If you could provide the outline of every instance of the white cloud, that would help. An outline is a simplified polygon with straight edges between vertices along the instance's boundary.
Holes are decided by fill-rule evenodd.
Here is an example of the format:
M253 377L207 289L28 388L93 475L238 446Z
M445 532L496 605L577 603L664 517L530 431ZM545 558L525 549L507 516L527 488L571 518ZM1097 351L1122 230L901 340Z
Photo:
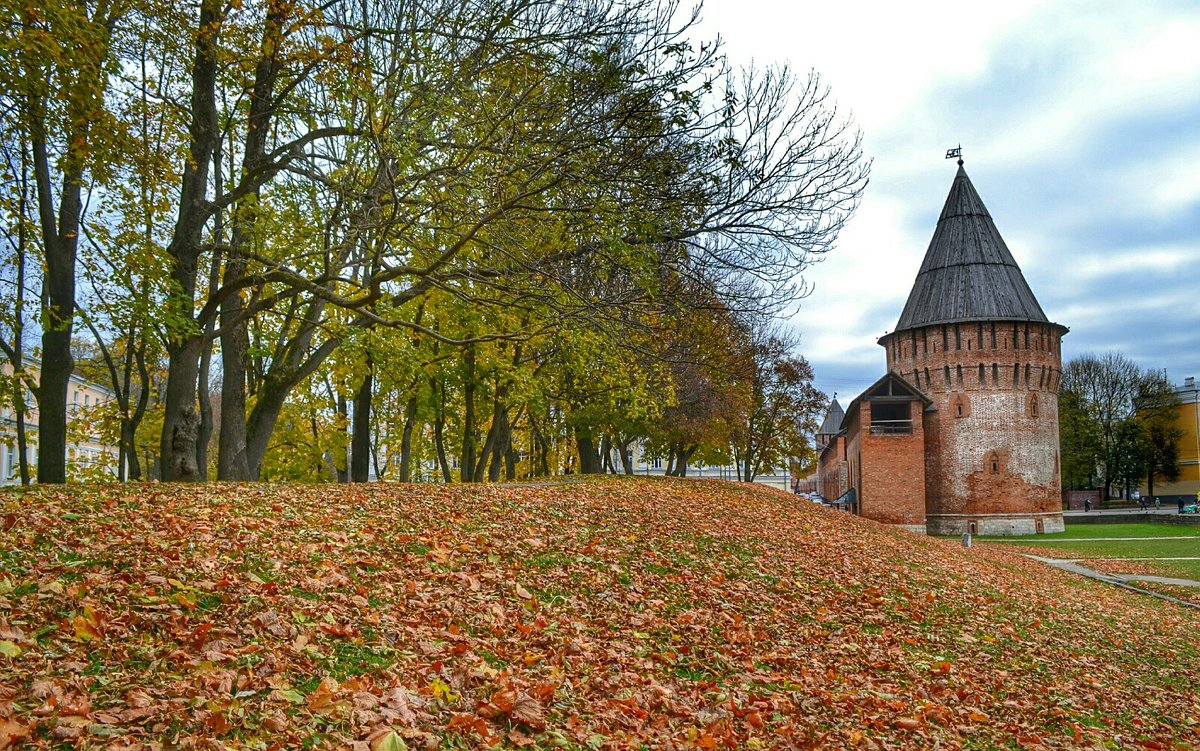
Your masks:
M1194 301L1200 282L1200 56L1200 4L1160 0L1140 3L1069 0L961 4L952 2L850 2L819 5L751 0L706 0L707 33L721 32L734 59L789 62L798 69L816 68L863 129L875 167L865 200L830 257L805 273L817 288L794 319L820 380L823 367L843 382L871 382L883 370L884 356L874 340L896 323L954 174L938 157L961 140L973 179L1048 316L1071 327L1067 353L1126 345L1150 366L1200 371L1200 312Z

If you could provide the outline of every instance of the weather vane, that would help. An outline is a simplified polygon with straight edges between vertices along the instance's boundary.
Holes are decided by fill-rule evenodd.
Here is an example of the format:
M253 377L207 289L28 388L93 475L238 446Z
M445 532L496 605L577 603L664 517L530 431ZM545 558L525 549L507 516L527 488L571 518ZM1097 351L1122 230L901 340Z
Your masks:
M948 149L944 158L949 159L957 157L959 166L963 165L961 142L956 148Z

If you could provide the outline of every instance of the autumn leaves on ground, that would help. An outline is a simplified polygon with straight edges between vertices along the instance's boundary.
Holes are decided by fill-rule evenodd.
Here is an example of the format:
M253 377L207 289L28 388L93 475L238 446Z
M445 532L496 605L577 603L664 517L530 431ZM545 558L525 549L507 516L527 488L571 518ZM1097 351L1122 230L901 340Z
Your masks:
M0 530L0 748L176 749L180 748L269 749L301 748L414 749L505 747L589 749L946 748L1192 748L1200 745L1200 620L1197 611L1070 576L1006 551L961 546L885 528L769 490L706 481L609 479L559 486L317 486L45 488L3 496Z

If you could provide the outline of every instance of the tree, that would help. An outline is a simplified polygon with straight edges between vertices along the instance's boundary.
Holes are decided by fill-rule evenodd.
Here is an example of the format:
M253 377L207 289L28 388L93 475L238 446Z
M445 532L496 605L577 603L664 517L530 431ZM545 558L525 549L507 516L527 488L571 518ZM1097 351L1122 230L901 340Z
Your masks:
M752 401L734 431L734 454L738 469L738 480L751 483L758 474L786 464L812 450L807 437L814 435L818 426L818 418L828 401L827 397L812 385L813 371L805 358L793 354L793 345L768 330L752 329L747 332L744 346Z
M1099 458L1103 453L1101 434L1095 427L1082 394L1068 390L1064 387L1059 396L1059 415L1061 470L1061 482L1064 489L1077 490L1090 489L1103 482L1099 473Z
M1141 438L1141 464L1147 484L1147 495L1153 499L1155 480L1173 482L1179 478L1181 470L1179 463L1179 442L1185 434L1178 427L1158 421L1153 421L1145 427Z
M1063 369L1060 421L1064 425L1061 440L1064 474L1070 467L1070 486L1080 480L1079 473L1090 465L1099 469L1106 498L1111 496L1113 486L1118 483L1131 485L1147 475L1146 432L1148 426L1159 423L1173 414L1176 396L1173 388L1162 372L1140 369L1136 363L1120 353L1107 353L1103 355L1084 354L1068 362Z
M112 151L106 147L106 135L117 130L104 102L115 58L113 50L118 23L129 9L121 0L98 0L92 3L33 4L5 2L0 12L5 20L0 45L6 64L0 67L0 91L4 91L4 142L18 143L32 173L37 207L28 207L35 213L44 272L40 319L42 334L40 380L34 392L39 408L39 483L66 482L67 397L73 366L71 347L76 301L76 264L85 185L90 178L102 178Z

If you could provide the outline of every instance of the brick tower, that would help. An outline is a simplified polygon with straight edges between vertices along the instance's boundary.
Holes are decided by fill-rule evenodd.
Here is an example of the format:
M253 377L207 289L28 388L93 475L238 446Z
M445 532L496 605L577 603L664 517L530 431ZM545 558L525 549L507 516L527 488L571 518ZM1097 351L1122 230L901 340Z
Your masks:
M886 348L888 370L904 378L933 400L925 415L925 449L926 523L929 534L1030 534L1062 530L1057 392L1061 375L1061 338L1069 329L1047 319L959 160L959 167L922 264L895 330L878 340Z

